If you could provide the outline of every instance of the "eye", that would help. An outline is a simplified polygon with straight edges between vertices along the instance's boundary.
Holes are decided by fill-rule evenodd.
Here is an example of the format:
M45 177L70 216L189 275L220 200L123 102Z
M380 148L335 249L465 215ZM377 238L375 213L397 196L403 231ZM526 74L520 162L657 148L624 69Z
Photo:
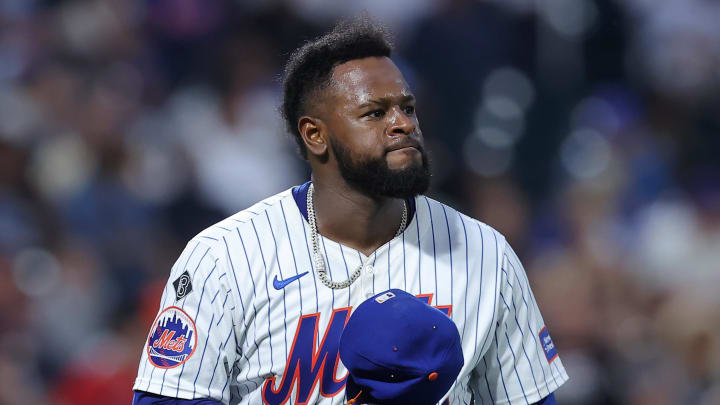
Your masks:
M411 105L410 105L403 107L403 111L408 115L413 115L415 112L415 107Z
M374 118L380 118L384 116L386 111L379 109L375 110L373 110L365 114L365 116L371 117Z

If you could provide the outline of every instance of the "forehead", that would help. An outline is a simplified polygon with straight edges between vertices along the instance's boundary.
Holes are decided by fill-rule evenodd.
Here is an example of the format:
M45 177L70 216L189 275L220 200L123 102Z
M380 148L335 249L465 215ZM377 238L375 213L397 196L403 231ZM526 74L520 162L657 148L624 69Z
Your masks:
M332 79L335 96L350 104L363 103L371 99L400 97L412 94L402 74L392 60L386 57L369 57L346 62L335 67L332 73Z

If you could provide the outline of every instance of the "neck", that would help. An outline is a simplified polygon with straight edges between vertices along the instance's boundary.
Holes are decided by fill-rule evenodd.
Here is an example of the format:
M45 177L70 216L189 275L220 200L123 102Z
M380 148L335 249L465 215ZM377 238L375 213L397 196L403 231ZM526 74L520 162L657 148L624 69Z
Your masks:
M318 232L326 237L357 250L368 256L378 248L394 237L401 223L404 201L399 199L369 196L343 182L325 182L313 176L314 195L313 196Z

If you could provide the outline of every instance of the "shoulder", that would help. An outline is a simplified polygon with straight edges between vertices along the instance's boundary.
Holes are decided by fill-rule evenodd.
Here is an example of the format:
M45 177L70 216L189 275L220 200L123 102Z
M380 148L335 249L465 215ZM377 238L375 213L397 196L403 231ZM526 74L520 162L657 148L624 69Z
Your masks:
M238 239L238 235L244 235L257 229L255 223L259 220L264 221L268 211L277 210L281 209L281 204L287 208L290 203L294 208L294 201L292 195L292 189L288 189L284 191L267 198L217 223L210 226L199 233L191 239L190 243L202 244L210 248L211 252L217 257L222 257L227 250L229 244Z
M416 198L417 213L419 221L426 221L431 222L431 227L445 227L452 235L463 236L455 239L458 241L467 240L467 244L471 244L481 243L486 246L495 245L503 251L508 243L504 235L489 225L462 212L444 203L438 201L423 195L416 197Z

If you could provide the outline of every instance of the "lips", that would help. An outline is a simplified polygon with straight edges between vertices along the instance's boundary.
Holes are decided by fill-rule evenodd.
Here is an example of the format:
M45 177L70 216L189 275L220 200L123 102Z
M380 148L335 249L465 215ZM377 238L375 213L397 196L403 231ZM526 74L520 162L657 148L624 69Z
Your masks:
M409 146L407 147L403 147L395 149L393 149L389 152L396 151L409 151L414 150L419 152L420 151L419 148L413 146Z
M414 149L420 152L422 151L422 147L417 143L411 142L403 142L395 145L392 145L389 149L388 147L388 152Z

